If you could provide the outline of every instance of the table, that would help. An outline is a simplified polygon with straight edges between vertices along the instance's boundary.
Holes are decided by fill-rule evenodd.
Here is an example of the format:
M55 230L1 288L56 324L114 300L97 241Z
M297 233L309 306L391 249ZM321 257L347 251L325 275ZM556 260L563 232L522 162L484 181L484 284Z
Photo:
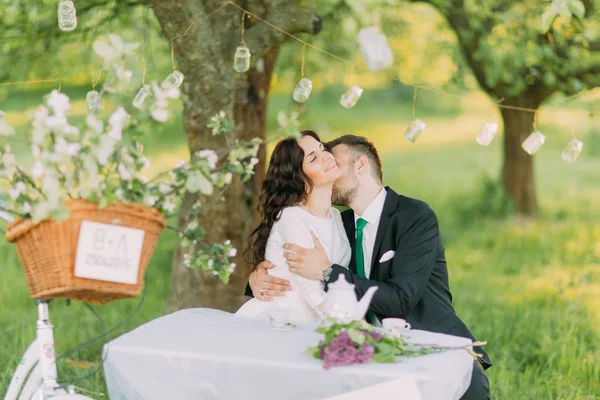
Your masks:
M313 331L315 327L300 327L288 330L279 330L262 321L245 319L219 310L200 308L180 311L161 317L115 339L104 346L104 369L110 400L227 399L261 400L278 399L294 400L319 399L367 387L407 375L415 376L423 400L458 400L469 386L474 359L464 350L456 350L416 357L407 357L394 364L361 364L324 370L320 361L304 353L308 347L316 345L323 336ZM408 342L458 346L471 343L470 339L415 330L409 333Z

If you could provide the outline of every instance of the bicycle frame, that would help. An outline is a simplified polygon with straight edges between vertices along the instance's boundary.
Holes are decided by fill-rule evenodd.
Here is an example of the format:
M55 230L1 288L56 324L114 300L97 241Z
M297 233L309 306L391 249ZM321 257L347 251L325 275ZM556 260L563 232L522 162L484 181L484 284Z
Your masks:
M4 400L51 400L67 399L72 400L94 400L88 397L77 394L71 388L67 391L59 387L57 380L57 374L54 344L53 327L49 321L48 302L41 300L37 300L38 315L36 340L29 346L14 373ZM31 375L27 376L31 370Z

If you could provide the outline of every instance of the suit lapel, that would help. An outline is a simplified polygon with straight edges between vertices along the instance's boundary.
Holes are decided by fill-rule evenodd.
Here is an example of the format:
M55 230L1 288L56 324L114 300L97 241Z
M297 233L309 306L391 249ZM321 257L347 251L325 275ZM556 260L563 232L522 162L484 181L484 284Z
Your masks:
M381 246L386 233L388 230L392 216L396 212L400 198L400 197L395 191L388 187L385 188L387 192L382 214L380 218L372 254L369 278L376 276L375 271L379 264L380 252ZM354 254L354 247L353 252Z

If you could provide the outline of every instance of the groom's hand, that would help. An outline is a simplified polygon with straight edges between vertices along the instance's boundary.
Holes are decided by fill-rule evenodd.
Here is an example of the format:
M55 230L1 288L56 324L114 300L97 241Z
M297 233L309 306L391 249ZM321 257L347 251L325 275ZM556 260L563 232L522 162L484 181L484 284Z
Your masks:
M290 284L287 280L268 275L268 269L272 269L276 266L266 259L256 267L256 270L251 273L249 278L249 282L254 298L259 300L268 302L272 301L273 297L285 296L285 292L291 290Z
M282 247L289 251L284 252L284 255L287 260L291 272L309 279L318 280L323 280L323 271L330 267L332 264L329 260L325 251L315 234L311 232L315 247L311 249L304 248L293 244L287 243Z

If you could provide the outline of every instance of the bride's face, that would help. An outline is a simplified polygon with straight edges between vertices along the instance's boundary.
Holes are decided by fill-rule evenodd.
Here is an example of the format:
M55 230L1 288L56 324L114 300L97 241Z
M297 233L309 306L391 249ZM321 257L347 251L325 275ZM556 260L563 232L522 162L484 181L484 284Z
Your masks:
M323 144L310 136L303 136L298 142L304 153L304 157L302 167L304 172L313 182L315 187L326 184L332 183L340 177L341 173L332 154L326 151Z

